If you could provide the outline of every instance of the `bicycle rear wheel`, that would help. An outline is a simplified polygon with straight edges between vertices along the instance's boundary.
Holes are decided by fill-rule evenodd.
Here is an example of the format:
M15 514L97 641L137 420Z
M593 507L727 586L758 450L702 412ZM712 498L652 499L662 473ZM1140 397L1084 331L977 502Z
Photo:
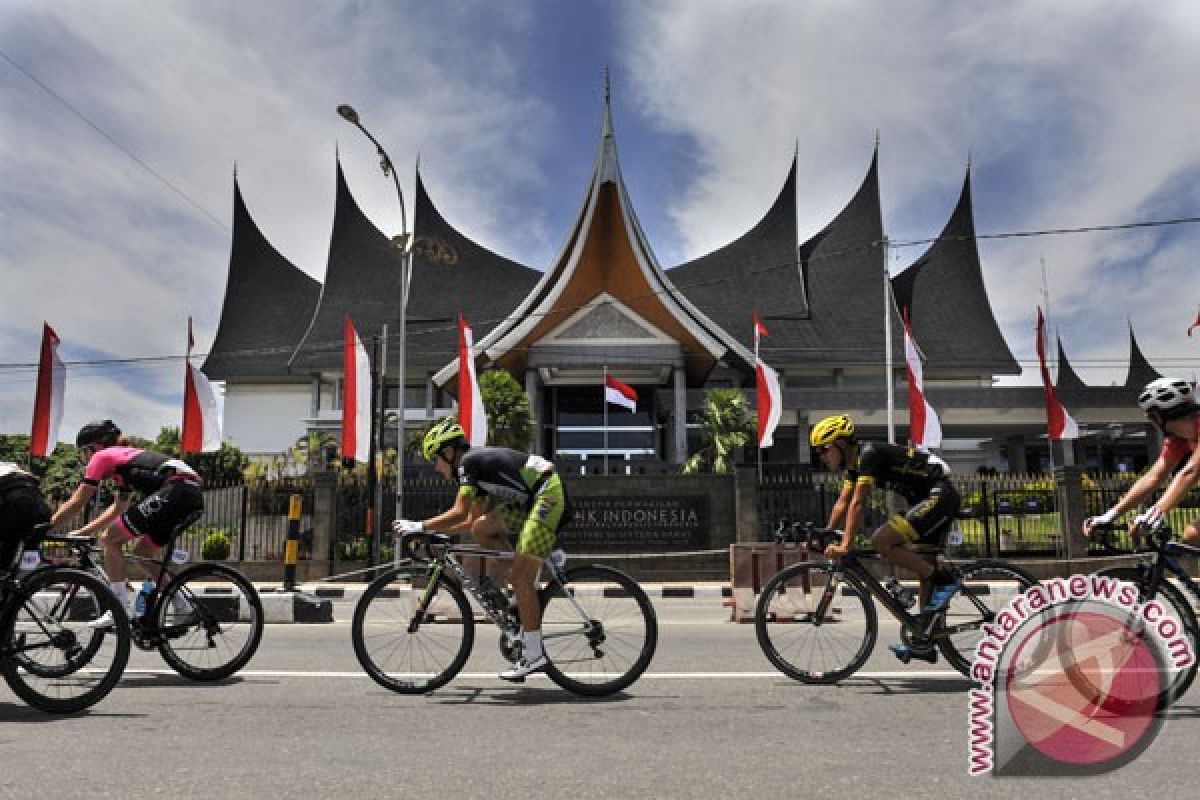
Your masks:
M814 684L832 684L852 675L866 662L875 644L878 624L874 601L858 579L824 562L795 564L772 577L760 594L755 613L756 636L765 655L782 672L797 681ZM849 594L842 592L844 586L854 591Z
M983 635L983 625L991 623L1013 598L1037 583L1036 579L1024 570L1002 561L982 560L968 564L961 568L962 589L953 597L932 635L946 659L953 667L964 675L969 675L975 656L976 648Z
M261 601L253 585L236 570L219 564L197 564L183 571L169 581L158 604L155 621L162 639L157 647L162 657L179 674L198 681L215 681L228 677L242 668L254 655L261 640L264 621Z
M542 642L548 662L546 674L562 688L581 695L598 696L615 693L631 685L647 668L655 652L657 641L657 620L652 604L637 582L617 569L598 565L586 565L567 569L565 576L565 588L553 582L542 588L538 595L542 611Z
M472 611L461 587L438 576L431 588L427 586L428 568L413 565L399 567L386 572L371 583L356 604L351 631L355 654L363 668L372 679L389 690L405 694L420 694L432 691L448 683L464 666L473 646L474 624Z
M123 607L103 582L91 574L75 569L51 568L37 571L20 583L14 596L9 598L0 627L0 672L13 691L30 705L51 713L73 713L90 707L106 696L119 681L128 660L130 645L128 620ZM100 627L94 625L106 613L112 613L112 623Z

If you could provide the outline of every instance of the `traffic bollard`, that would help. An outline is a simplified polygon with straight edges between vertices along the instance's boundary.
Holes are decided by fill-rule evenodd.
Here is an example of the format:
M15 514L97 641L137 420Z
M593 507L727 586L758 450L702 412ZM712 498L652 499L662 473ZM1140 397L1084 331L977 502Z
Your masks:
M287 591L294 591L296 583L296 566L298 558L300 521L302 513L302 495L293 493L290 497L288 516L287 536L284 557L284 566L283 589Z

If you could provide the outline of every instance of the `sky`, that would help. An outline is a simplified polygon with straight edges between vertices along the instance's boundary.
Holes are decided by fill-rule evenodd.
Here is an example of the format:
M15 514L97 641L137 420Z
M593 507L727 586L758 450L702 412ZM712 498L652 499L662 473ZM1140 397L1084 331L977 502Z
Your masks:
M439 2L268 0L4 2L0 5L0 433L29 432L42 322L55 327L68 368L63 440L88 419L110 417L144 437L180 421L187 317L195 318L197 353L205 352L216 332L228 269L234 169L249 209L268 240L297 267L323 280L333 214L337 154L360 207L385 234L400 232L400 204L369 143L334 111L351 103L397 164L411 219L416 164L434 201L453 226L506 257L543 269L554 258L586 192L600 131L605 69L610 71L614 125L629 194L660 263L672 267L736 239L763 216L798 156L798 230L802 242L824 227L851 198L865 174L878 136L884 227L893 242L937 237L956 203L969 162L978 234L1086 227L1200 217L1200 5L1193 2L707 2L703 0ZM1145 355L1164 374L1200 373L1200 337L1184 335L1200 309L1200 224L979 241L983 275L998 322L1029 383L1036 382L1034 307L1043 298L1073 366L1089 384L1123 382L1131 323ZM927 245L894 248L893 273L915 261Z

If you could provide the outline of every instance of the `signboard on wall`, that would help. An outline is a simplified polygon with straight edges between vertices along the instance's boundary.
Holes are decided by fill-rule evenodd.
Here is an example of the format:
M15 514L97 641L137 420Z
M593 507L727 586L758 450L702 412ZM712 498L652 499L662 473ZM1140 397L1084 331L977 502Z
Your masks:
M572 521L562 533L561 541L568 552L617 551L662 551L698 549L708 546L711 519L708 495L683 495L681 496L571 497Z

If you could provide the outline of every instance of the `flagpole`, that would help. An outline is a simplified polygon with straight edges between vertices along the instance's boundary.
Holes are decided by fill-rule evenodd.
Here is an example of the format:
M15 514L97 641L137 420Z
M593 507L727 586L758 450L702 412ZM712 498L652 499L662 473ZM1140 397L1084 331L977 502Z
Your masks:
M604 457L603 461L604 469L604 473L607 477L609 471L608 456L608 417L607 408L608 404L607 397L607 365L603 365L603 383L602 390L603 412L603 439Z
M890 257L890 241L886 235L882 241L884 254L883 271L883 283L885 307L884 321L885 325L885 374L886 386L888 443L895 444L895 424L894 420L895 412L893 366L891 315L891 303L890 280L888 268L888 261Z

